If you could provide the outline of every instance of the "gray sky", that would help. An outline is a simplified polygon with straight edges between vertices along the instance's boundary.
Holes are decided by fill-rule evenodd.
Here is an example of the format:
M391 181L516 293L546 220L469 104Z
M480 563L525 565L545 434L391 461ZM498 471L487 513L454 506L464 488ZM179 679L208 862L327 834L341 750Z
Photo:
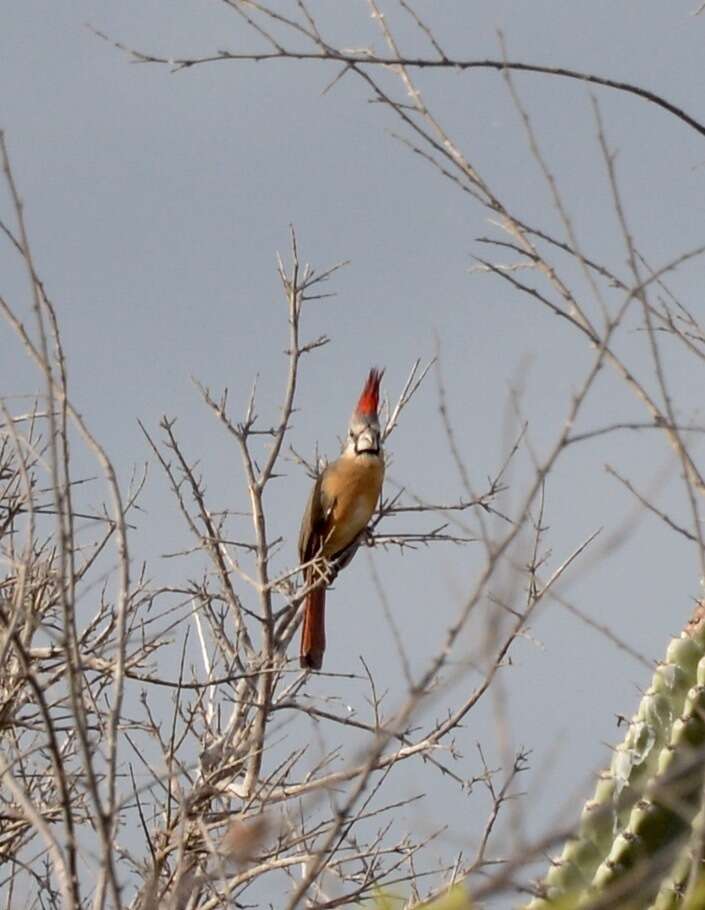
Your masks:
M202 0L72 4L8 0L0 34L0 113L26 209L36 261L61 317L74 401L127 480L132 466L151 459L136 419L156 431L161 414L175 416L188 455L202 461L212 508L242 509L247 503L236 450L201 402L191 376L218 390L227 385L236 414L259 374L259 413L272 421L285 381L286 312L275 269L275 252L287 253L289 223L295 224L302 257L319 268L351 259L330 283L337 296L307 308L304 333L330 335L332 344L306 359L291 442L300 452L333 454L369 365L386 366L385 391L398 395L413 360L439 355L458 443L477 488L496 472L506 453L510 387L520 387L532 445L542 454L553 439L592 354L576 332L493 277L469 272L473 254L503 259L475 239L496 232L483 209L391 137L398 124L350 77L322 96L336 70L313 65L220 63L171 74L166 67L136 64L86 29L86 23L135 48L176 58L258 46L226 5ZM700 582L695 550L652 517L643 517L621 546L607 545L633 511L634 501L603 469L607 462L627 474L684 522L687 515L678 469L664 441L621 432L573 447L563 456L546 490L546 519L553 569L595 529L605 528L587 561L560 588L567 598L650 658L658 658L688 616ZM648 87L703 120L703 16L692 17L692 2L453 2L417 4L450 54L468 58L501 57L496 30L502 29L511 59L579 69ZM575 794L588 795L592 773L609 761L605 744L622 740L614 715L632 713L649 671L555 605L545 606L504 677L514 743L534 750L525 780L529 829L537 833ZM638 248L655 267L702 242L705 141L669 114L633 97L595 89L616 163L626 213ZM561 225L501 77L495 72L425 74L420 80L428 104L479 171L528 221L554 231ZM584 250L624 275L626 257L598 145L589 94L583 84L527 75L515 78ZM480 548L438 547L407 554L375 552L373 561L416 667L437 644L480 565ZM362 653L396 704L404 692L399 662L370 577L367 554L361 554L330 595L328 668L353 671ZM428 500L450 501L462 492L439 421L436 380L431 376L390 441L390 478ZM187 570L159 557L189 541L157 467L152 469L132 547L162 582ZM269 503L273 531L285 536L279 566L294 565L296 532L310 482L293 463ZM345 46L383 48L363 2L318 3L322 24ZM619 420L646 420L648 414L612 375L605 374L579 425L581 431ZM456 788L433 779L436 819L450 825L449 842L457 847L484 822L484 797L459 802ZM490 698L470 718L458 742L466 775L480 772L476 741L496 760L497 737ZM8 328L1 329L0 387L5 395L33 394L38 383ZM684 421L697 418L702 380L675 347L665 357ZM1 291L28 320L29 301L17 261L6 245L0 248ZM670 278L670 286L697 316L703 316L699 259ZM620 350L645 380L650 373L636 317L620 337ZM530 474L531 457L522 451L502 506L510 510ZM409 763L395 773L400 794L424 785ZM422 47L418 36L400 19L398 25L408 53ZM410 825L428 824L428 808L409 811ZM331 693L331 680L313 679L311 694ZM588 291L574 266L565 266L578 291ZM79 468L96 473L86 456L76 452Z

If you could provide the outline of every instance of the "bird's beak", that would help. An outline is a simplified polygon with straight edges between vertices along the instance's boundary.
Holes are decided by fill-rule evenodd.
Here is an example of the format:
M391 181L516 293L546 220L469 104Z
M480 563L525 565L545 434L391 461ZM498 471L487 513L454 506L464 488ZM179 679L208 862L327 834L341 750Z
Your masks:
M367 427L358 434L355 443L355 450L357 454L368 453L373 453L375 454L379 452L379 434L377 430L371 427Z

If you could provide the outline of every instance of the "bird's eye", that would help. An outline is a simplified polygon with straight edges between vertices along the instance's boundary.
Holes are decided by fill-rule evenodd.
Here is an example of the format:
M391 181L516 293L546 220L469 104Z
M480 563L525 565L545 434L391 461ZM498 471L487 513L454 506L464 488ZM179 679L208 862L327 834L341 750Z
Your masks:
M351 429L348 434L350 439L354 439L355 437L355 435L353 431Z

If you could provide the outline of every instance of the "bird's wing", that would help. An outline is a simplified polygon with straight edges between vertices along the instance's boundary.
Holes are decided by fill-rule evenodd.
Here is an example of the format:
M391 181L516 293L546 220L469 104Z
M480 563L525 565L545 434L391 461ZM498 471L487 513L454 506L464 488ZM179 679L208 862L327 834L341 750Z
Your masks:
M320 474L316 480L308 500L301 524L298 544L301 563L310 561L319 553L325 534L326 526L329 513L322 500L322 482L323 474Z

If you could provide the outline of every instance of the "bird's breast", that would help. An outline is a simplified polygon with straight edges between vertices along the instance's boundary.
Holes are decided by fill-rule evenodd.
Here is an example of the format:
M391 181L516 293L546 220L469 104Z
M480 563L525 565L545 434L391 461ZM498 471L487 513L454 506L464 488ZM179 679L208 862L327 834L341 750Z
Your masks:
M381 456L368 456L342 457L327 468L322 480L322 490L323 503L330 511L328 527L323 546L323 555L332 556L346 548L369 523L380 495L384 472L384 464Z

